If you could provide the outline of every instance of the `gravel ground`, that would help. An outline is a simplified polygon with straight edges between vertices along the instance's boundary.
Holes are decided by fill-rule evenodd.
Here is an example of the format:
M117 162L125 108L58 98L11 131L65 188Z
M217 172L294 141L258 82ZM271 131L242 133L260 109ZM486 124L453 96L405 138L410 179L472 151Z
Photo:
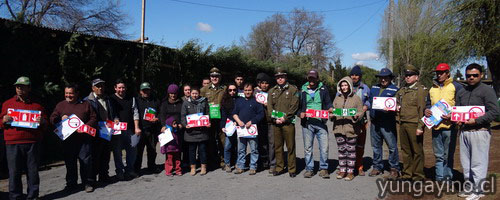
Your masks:
M291 178L286 174L275 177L269 175L267 171L258 172L256 176L249 176L248 172L238 175L226 173L219 169L202 176L197 175L193 177L188 174L182 176L166 177L164 173L145 175L130 181L119 182L96 188L93 193L86 193L82 191L71 194L66 193L62 191L65 185L65 168L63 164L55 164L49 169L40 172L40 198L45 199L133 199L158 199L162 198L179 199L271 199L375 199L378 193L375 181L378 177L357 177L352 181L337 180L334 176L330 179L323 179L317 175L309 179L303 178L304 168L304 158L302 134L300 125L296 125L296 139L298 174L296 178ZM329 154L330 172L334 173L337 163L337 147L333 135L329 135ZM7 199L8 184L7 180L0 180L0 199ZM365 160L370 161L372 154L369 136L366 142ZM319 165L319 154L316 140L314 149L315 167ZM156 164L162 164L165 160L164 155L158 155ZM110 175L114 175L114 165L111 158L110 168ZM387 158L387 150L383 156ZM329 130L331 130L331 123L329 123ZM147 165L144 160L143 166Z

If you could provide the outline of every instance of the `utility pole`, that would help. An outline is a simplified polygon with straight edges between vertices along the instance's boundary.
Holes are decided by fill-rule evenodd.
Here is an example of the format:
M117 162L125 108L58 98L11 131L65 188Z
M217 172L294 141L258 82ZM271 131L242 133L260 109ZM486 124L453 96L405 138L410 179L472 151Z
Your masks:
M142 0L142 12L141 29L141 34L140 41L142 44L142 53L141 57L142 61L141 72L141 82L144 82L145 69L144 62L144 52L145 44L144 46L145 36L145 20L146 4L146 0Z
M388 66L391 71L395 71L393 69L394 62L393 64L393 31L394 27L393 24L394 20L393 17L394 4L394 0L390 0L389 7L389 29L389 61Z

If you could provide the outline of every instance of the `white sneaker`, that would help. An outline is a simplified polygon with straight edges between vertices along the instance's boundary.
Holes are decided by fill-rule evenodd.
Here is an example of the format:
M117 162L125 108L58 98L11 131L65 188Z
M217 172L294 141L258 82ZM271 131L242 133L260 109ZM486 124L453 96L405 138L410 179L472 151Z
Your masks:
M466 198L470 196L472 193L467 193L463 191L462 191L460 192L459 192L457 196L462 198Z
M470 195L465 199L468 200L477 200L481 198L482 197L484 197L484 194L474 194L474 193Z

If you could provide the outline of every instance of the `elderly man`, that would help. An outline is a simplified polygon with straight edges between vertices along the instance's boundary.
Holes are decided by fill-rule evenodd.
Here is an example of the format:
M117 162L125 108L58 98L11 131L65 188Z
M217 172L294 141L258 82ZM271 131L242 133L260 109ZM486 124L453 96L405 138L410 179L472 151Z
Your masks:
M369 175L370 176L376 176L383 173L384 167L382 161L383 156L382 145L385 140L389 150L389 164L391 169L390 176L397 177L399 172L399 161L396 131L396 113L392 111L370 109L370 114L371 126L370 128L371 142L373 150L373 168ZM369 107L372 107L374 97L394 97L398 89L392 82L393 76L392 71L387 68L384 68L375 76L379 78L379 84L372 86L369 99Z
M38 170L40 157L40 148L43 132L47 125L47 119L45 111L40 102L30 96L31 90L31 83L29 78L24 76L18 78L14 84L16 95L6 101L2 105L2 109L0 115L0 128L4 130L4 137L6 144L6 153L9 172L9 199L21 199L23 194L22 179L23 169L26 169L27 183L27 199L37 199L39 195L39 184L40 182ZM41 111L41 116L34 120L41 124L36 128L27 128L12 126L13 118L9 114L9 109L21 109L26 110Z

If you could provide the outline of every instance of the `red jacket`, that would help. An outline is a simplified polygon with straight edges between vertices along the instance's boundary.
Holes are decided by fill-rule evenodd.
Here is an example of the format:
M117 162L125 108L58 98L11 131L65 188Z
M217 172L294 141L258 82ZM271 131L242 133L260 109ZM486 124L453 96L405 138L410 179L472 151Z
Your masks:
M48 122L46 113L44 109L39 102L30 98L23 102L18 99L17 95L16 95L10 99L9 99L2 104L2 109L0 115L0 128L4 129L4 137L6 144L12 144L33 143L38 142L42 140L43 134L42 130L44 129L43 124L36 129L13 127L9 125L3 123L3 116L7 115L7 109L10 108L15 109L36 110L41 111L41 121Z

